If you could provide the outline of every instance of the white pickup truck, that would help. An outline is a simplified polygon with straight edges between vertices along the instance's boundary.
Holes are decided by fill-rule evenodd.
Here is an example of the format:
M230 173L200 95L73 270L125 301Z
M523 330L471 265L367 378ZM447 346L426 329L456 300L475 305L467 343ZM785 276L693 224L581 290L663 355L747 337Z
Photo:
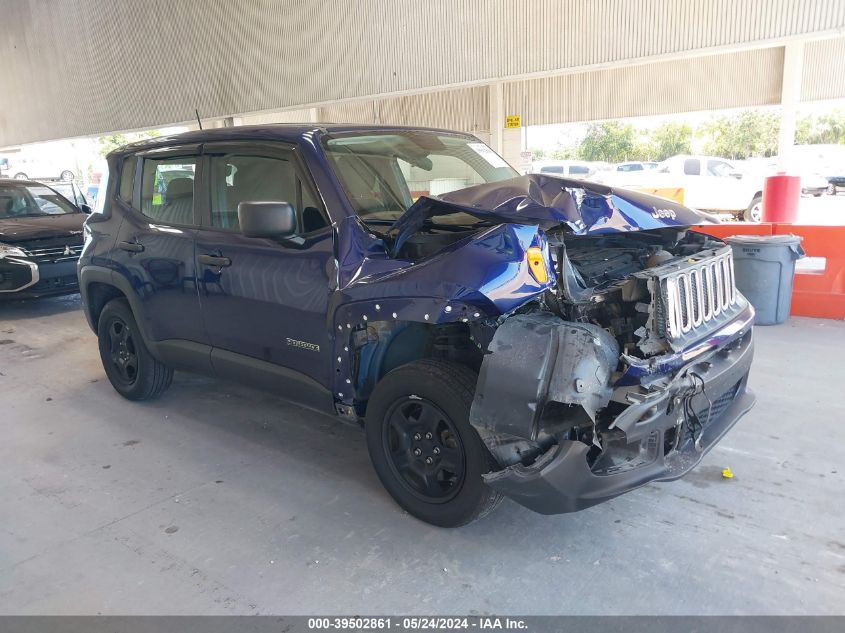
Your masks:
M731 213L736 219L759 222L761 218L761 209L763 177L745 172L727 160L717 157L693 155L678 155L668 159L652 170L606 172L601 180L606 184L619 187L638 188L684 188L683 204L700 210L719 213Z

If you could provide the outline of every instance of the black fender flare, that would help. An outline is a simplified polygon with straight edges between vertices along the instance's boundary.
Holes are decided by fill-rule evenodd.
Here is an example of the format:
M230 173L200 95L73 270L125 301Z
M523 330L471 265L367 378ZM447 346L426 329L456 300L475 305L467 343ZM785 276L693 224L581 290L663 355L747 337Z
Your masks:
M155 345L151 338L146 324L142 316L143 312L140 300L128 279L103 266L87 265L79 270L79 287L86 319L93 332L97 334L97 327L90 309L89 287L95 282L114 287L124 295L129 303L141 333L144 342L150 350L154 349Z

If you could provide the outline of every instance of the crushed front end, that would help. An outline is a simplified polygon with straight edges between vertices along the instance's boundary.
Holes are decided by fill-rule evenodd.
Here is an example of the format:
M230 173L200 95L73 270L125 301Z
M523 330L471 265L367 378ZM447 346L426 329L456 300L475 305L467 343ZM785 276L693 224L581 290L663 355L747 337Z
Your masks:
M537 299L477 329L474 336L487 344L470 419L500 467L484 477L489 485L528 508L546 514L577 511L653 481L677 479L693 468L710 448L754 405L754 396L746 387L752 356L753 308L735 288L731 250L723 242L681 227L585 236L552 229L546 231L558 286Z

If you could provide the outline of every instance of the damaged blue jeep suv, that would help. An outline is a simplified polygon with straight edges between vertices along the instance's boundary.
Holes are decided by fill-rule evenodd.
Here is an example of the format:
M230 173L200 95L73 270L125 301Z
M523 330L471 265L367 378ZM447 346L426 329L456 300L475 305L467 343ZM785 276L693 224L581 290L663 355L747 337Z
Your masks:
M104 369L115 390L132 401L156 397L170 385L174 369L199 372L263 388L306 407L362 424L374 468L388 492L408 513L439 526L458 526L488 513L504 496L543 514L582 510L651 481L676 479L688 472L755 402L746 385L752 357L753 308L736 289L730 247L689 227L708 221L694 210L646 194L544 175L521 176L475 137L446 131L386 127L281 125L219 129L154 139L123 147L108 156L109 174L99 206L87 221L78 274L87 319L97 336Z

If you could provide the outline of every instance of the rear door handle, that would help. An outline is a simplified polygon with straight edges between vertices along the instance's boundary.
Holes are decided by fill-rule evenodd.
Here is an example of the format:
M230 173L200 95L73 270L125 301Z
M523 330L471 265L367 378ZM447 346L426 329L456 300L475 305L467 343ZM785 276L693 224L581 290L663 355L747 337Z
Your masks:
M221 268L230 266L232 262L230 258L226 257L203 254L197 257L198 262L204 265Z
M118 245L119 248L125 251L132 253L137 253L142 252L145 250L143 245L139 243L135 242L125 241L121 241Z

